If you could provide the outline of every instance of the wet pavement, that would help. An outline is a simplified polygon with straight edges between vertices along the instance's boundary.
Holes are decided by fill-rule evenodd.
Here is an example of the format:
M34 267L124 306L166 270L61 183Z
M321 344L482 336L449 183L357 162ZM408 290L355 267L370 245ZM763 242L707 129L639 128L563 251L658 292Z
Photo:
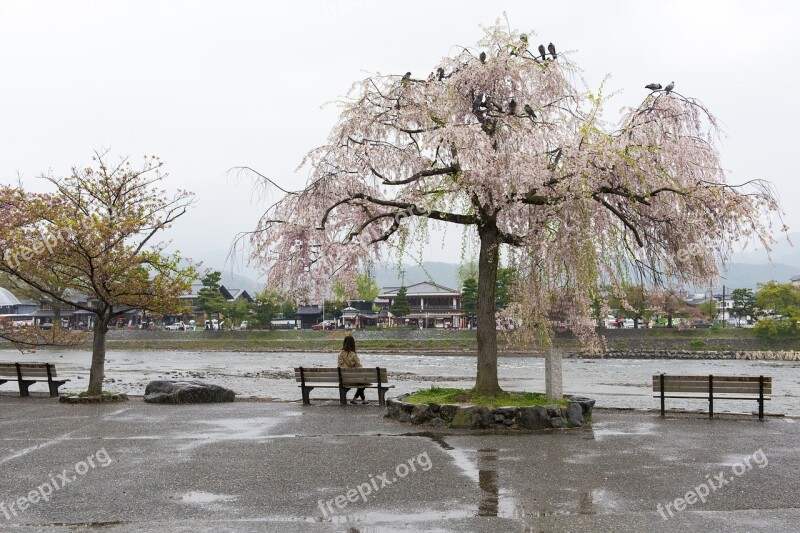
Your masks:
M230 404L179 406L149 405L137 398L122 404L66 405L45 397L20 398L3 394L0 402L0 531L390 531L796 531L800 513L797 483L800 470L800 428L793 418L773 418L761 422L751 417L729 416L713 422L696 415L674 415L663 420L651 413L596 410L593 428L531 433L473 433L422 428L387 420L377 405L341 407L326 401L309 406L249 400ZM32 491L40 496L23 511L9 505ZM689 491L705 500L687 503Z
M106 389L141 396L148 382L157 379L197 379L231 388L240 398L247 397L297 402L301 398L291 370L297 366L335 366L336 354L316 353L189 352L109 351L106 367ZM657 409L657 400L652 398L651 376L663 372L674 374L760 375L771 376L775 393L766 406L766 413L800 416L800 361L618 359L564 359L564 392L596 398L600 407ZM360 357L365 367L387 366L390 382L395 385L390 397L435 385L442 386L467 387L474 383L476 357L449 355L394 355L362 353ZM512 356L499 358L498 370L501 386L507 390L540 391L545 390L543 358ZM25 357L31 360L56 363L59 374L72 379L61 391L78 393L86 388L90 356L87 351L41 351ZM719 412L749 413L757 409L757 402L735 401L715 401L715 410ZM705 401L669 400L668 408L698 411L708 408ZM20 354L12 350L0 350L0 362L20 361ZM312 391L312 397L335 397L336 393L329 390ZM17 388L15 383L0 384L0 393L11 393ZM46 385L38 384L30 390L47 391Z

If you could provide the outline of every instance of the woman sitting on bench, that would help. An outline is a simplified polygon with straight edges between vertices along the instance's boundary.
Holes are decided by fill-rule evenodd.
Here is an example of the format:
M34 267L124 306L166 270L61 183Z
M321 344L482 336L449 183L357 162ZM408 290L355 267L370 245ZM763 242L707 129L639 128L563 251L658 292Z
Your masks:
M344 368L362 368L359 358L356 352L355 341L351 335L349 335L344 338L343 347L338 356L338 366ZM365 405L369 403L365 398L365 388L357 388L357 389L353 399L349 403L356 404L359 397L362 401L360 402Z

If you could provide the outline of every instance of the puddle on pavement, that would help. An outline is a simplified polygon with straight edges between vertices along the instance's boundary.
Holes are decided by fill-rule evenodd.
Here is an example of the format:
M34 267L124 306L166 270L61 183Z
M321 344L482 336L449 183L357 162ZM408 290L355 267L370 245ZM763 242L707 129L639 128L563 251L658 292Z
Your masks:
M607 437L626 436L650 435L655 434L656 424L650 423L643 423L634 425L631 430L611 429L606 429L605 427L611 424L595 423L589 431L592 433L596 440L601 440Z
M238 496L220 494L216 494L200 491L191 491L175 498L180 500L185 503L203 505L221 502L229 502L238 500Z

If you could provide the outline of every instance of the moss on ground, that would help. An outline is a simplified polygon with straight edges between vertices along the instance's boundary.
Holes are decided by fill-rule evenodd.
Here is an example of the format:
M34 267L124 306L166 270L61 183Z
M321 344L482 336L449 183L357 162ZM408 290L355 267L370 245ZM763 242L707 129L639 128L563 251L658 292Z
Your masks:
M476 393L471 389L464 389L431 387L431 389L423 390L406 397L404 401L411 403L464 404L477 405L487 407L521 407L555 405L562 406L568 405L568 400L564 399L558 401L548 400L544 394L529 392L503 392L494 396L487 396Z

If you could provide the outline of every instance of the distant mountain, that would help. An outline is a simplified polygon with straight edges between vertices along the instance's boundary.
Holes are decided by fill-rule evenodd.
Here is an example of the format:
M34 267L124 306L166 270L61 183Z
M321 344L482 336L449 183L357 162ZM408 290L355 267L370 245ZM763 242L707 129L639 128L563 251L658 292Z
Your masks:
M440 285L457 290L461 287L458 277L459 264L440 262L424 262L420 265L403 265L404 277L400 272L397 264L381 264L374 266L373 275L379 287L400 286L403 282L406 286L425 281L432 281Z
M729 263L723 278L714 286L719 289L723 283L727 288L746 288L757 289L757 285L772 280L780 282L788 282L792 276L800 275L800 253L796 262L782 263L770 263L765 261L759 263L737 262ZM422 265L402 265L405 272L405 286L424 281L433 281L441 285L454 289L460 289L460 283L458 278L459 264L440 262L423 262ZM401 285L401 276L397 265L377 265L373 271L373 275L380 287L395 286ZM697 287L696 291L708 290L708 287ZM797 241L800 242L800 234Z
M766 264L770 262L779 263L786 265L796 265L800 271L800 233L792 233L782 236L776 236L777 241L773 246L772 250L769 254L762 248L753 249L735 254L731 257L731 261L736 263L759 264Z
M749 288L755 290L758 284L773 280L782 283L788 283L791 277L800 274L800 266L793 266L781 263L765 263L759 264L737 263L729 263L727 272L723 276L719 283L731 288ZM800 259L797 264L800 265Z

